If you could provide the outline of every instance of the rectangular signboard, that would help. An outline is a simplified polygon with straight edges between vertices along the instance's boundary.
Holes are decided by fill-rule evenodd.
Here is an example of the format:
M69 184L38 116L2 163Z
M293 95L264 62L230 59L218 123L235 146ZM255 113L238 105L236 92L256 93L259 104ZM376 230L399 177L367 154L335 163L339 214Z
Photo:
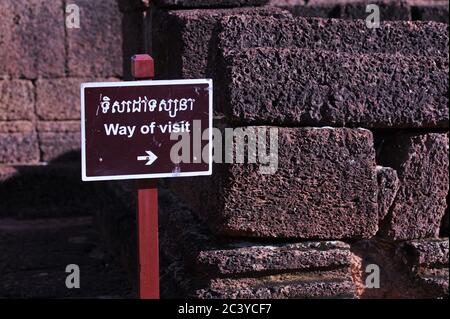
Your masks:
M89 181L157 178L212 175L212 108L213 94L212 79L196 80L146 81L122 82L83 83L81 87L82 180Z

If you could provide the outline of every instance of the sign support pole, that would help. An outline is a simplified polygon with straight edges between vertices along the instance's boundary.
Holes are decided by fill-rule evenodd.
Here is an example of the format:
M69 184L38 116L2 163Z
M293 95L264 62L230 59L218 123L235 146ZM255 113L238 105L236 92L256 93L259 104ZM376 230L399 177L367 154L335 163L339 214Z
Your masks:
M158 231L158 197L157 180L148 179L137 181L137 227L138 231L139 279L139 295L140 299L160 299L159 269L159 254ZM152 58L146 54L132 56L131 63L131 67L132 75L135 80L148 80L154 78L154 63Z

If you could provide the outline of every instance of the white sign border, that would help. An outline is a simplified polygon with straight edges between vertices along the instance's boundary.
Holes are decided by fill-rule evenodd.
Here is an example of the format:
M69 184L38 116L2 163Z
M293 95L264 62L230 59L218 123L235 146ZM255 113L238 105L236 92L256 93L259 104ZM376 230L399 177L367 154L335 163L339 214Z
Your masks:
M208 176L212 175L213 153L212 133L213 125L213 79L189 79L187 80L154 80L138 81L116 82L95 82L83 83L80 85L81 95L81 141L82 173L82 181L102 181L125 180L151 179L160 178L190 177L199 176ZM209 88L209 156L208 171L207 171L172 173L150 174L126 175L99 176L93 177L88 177L86 173L86 158L85 109L85 88L112 87L150 86L175 85L184 85L188 84L208 84Z

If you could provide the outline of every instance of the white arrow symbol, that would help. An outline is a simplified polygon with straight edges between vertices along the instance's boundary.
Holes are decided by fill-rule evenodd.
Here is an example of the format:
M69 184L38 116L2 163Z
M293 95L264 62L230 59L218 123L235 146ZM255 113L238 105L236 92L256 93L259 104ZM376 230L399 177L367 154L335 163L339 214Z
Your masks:
M154 153L150 151L146 151L146 153L149 155L145 156L138 156L137 159L139 161L146 161L148 162L144 165L152 165L157 158L158 158Z

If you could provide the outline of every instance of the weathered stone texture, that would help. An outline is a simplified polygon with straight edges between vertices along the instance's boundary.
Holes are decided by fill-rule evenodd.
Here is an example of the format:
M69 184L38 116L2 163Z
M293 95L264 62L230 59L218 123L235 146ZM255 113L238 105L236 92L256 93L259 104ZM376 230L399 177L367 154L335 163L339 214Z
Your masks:
M448 53L448 33L445 25L436 23L408 22L385 22L380 29L368 29L363 20L353 21L294 18L286 11L268 7L248 8L193 10L182 10L165 12L161 11L154 15L153 34L155 60L157 64L157 77L162 79L173 78L186 78L209 77L222 70L215 70L217 53L217 35L221 30L221 47L225 50L255 47L287 47L310 48L353 53L397 53L415 55L439 56Z
M378 191L378 203L379 215L380 221L384 219L389 212L389 210L394 200L400 185L397 173L394 169L387 167L382 167L378 166L377 169Z
M48 77L62 76L65 72L64 19L62 1L32 0L21 1L15 0L3 0L0 4L0 30L2 30L0 36L0 77L4 76L23 77L29 79L33 79L39 76Z
M17 121L15 122L0 122L0 164L36 163L39 161L39 151L36 131L32 122Z
M179 179L170 184L196 213L217 233L234 236L333 239L362 237L368 238L374 235L378 228L377 187L375 157L371 132L363 129L301 128L280 128L278 132L278 170L272 175L261 175L259 164L217 164L213 171L213 177L189 179ZM253 127L247 127L244 132L255 132Z
M75 2L80 8L80 12L81 16L79 29L75 28L67 30L68 54L68 70L70 76L81 77L113 77L122 75L122 37L121 14L118 7L117 0L105 0L101 1L81 0Z
M430 267L443 267L449 265L449 243L448 239L436 239L434 240L417 240L411 241L404 243L402 248L407 252L405 258L407 258L409 263L419 266Z
M156 66L156 77L162 79L187 78L199 78L211 75L210 70L214 66L212 58L216 55L215 45L217 29L220 19L228 15L239 14L264 16L271 15L279 15L290 16L290 14L277 8L235 8L231 9L182 10L166 12L160 11L154 14L153 33L154 45L154 55Z
M262 5L267 3L267 0L158 0L154 1L156 5L161 7L182 8L208 8L229 7L252 6Z
M362 299L413 299L448 298L448 262L448 239L440 240L424 240L409 242L394 242L377 236L373 239L353 242L351 246L352 252L356 258L353 260L352 267L354 275L354 280L357 284L358 294ZM372 289L366 286L366 281L372 273L367 273L366 270L369 265L377 265L380 269L380 288Z
M398 53L404 55L438 56L445 57L448 53L448 47L449 39L447 25L433 22L406 22L402 21L392 22L382 22L380 28L374 29L367 28L364 20L348 20L304 18L284 18L280 17L235 15L222 18L220 25L220 47L226 51L257 47L263 47L317 49L335 52L362 53L366 54L375 53Z
M41 155L41 161L48 162L62 157L71 156L71 152L78 152L81 146L80 121L61 121L59 122L39 122L38 127L39 143Z
M395 199L383 233L390 238L397 240L417 239L438 236L441 222L447 206L446 202L449 186L448 168L449 164L448 154L449 146L448 134L433 133L415 134L404 134L400 133L385 141L379 160L382 164L393 168L397 171L400 182L400 186Z
M308 243L288 244L268 246L230 247L226 249L206 250L199 253L196 260L199 268L211 274L222 275L262 273L270 271L303 270L313 268L329 268L349 265L349 256L348 245L338 242L306 242Z
M274 6L290 11L294 16L309 17L336 18L338 18L340 13L340 9L338 4L334 2L318 1L312 0L308 1L304 0L270 0L268 4Z
M0 121L13 120L32 120L34 116L34 89L32 84L30 81L20 80L0 80Z
M349 268L351 255L348 245L341 242L311 242L270 245L217 238L209 233L204 226L195 220L190 211L180 206L178 199L166 193L161 200L161 218L163 257L172 260L172 270L168 273L188 295L198 298L299 298L303 297L314 298L355 298L355 288L350 275Z
M447 0L328 0L270 0L268 4L288 10L296 16L307 17L340 18L338 19L366 19L372 11L366 12L367 5L374 4L378 6L380 14L380 21L412 20L433 21L448 23L448 10L449 6Z
M369 4L376 4L380 11L380 17L382 21L401 20L411 20L411 8L405 1L397 0L377 0L371 1L337 0L333 1L313 0L305 1L307 0L270 0L269 4L281 7L292 12L295 16L310 17L316 17L348 19L366 19L370 12L366 13L366 6Z
M386 128L419 127L423 128L448 127L449 123L448 96L448 58L428 58L421 56L410 56L379 54L366 55L362 54L337 53L315 50L257 48L235 53L226 57L224 63L223 77L218 81L219 87L217 109L225 113L229 119L238 123L260 123L321 126L358 126L374 128Z
M420 286L427 291L428 298L448 298L449 288L449 243L448 239L431 240L427 239L425 240L406 242L399 247L397 252L398 256L402 259L411 278Z
M350 277L347 273L341 272L336 273L323 271L316 273L279 275L254 279L220 279L212 280L209 288L200 289L194 292L194 297L202 299L288 299L297 298L320 299L326 299L330 298L337 299L343 298L347 299L351 298L355 298L354 285Z
M74 78L63 78L61 79L39 79L36 83L36 112L40 120L73 120L80 119L80 84L86 80Z
M160 239L162 271L161 278L162 294L169 298L184 298L188 297L203 298L257 298L355 298L355 287L349 271L351 255L348 244L336 241L267 244L224 237L217 237L211 234L204 224L200 223L178 198L165 189L160 187L159 200ZM96 218L99 223L107 245L115 251L130 272L130 278L135 278L137 269L135 262L135 254L136 242L131 234L135 231L134 197L135 193L132 183L119 183L119 187L114 187L114 195L111 194L109 200L114 205L105 205L104 209L96 211Z

